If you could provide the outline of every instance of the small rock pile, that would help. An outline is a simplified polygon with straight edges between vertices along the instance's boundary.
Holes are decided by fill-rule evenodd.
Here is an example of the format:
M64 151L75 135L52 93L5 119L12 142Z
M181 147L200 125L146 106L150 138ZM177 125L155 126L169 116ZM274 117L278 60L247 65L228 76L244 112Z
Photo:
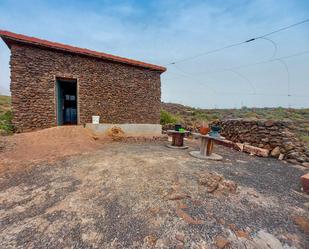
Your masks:
M112 140L117 141L119 141L123 139L124 137L124 131L119 127L113 126L115 127L110 128L107 132L108 136L112 138Z
M221 135L227 139L239 143L247 143L254 146L265 149L270 151L271 156L286 160L292 163L301 163L305 166L309 167L309 150L297 137L295 133L296 129L291 121L256 120L248 119L230 119L226 120L221 120L214 123L222 127Z
M224 177L214 172L204 172L203 174L199 175L198 182L199 184L207 187L207 192L210 193L215 193L213 192L222 193L236 193L237 188L237 184L235 182L224 179Z

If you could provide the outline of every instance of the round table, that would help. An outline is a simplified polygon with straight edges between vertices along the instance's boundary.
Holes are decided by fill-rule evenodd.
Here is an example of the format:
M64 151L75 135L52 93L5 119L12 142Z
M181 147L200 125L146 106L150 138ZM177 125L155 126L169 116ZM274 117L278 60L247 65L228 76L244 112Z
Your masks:
M222 140L225 138L223 137L215 137L207 135L203 135L199 133L193 133L194 138L195 137L198 137L200 140L200 150L198 151L193 151L189 152L191 156L201 159L217 160L221 160L224 159L220 155L213 153L214 141Z
M186 134L190 133L190 131L181 131L171 130L167 130L167 134L172 136L172 143L171 145L167 145L167 147L172 148L181 149L185 149L189 147L187 146L185 146L184 143L184 138Z

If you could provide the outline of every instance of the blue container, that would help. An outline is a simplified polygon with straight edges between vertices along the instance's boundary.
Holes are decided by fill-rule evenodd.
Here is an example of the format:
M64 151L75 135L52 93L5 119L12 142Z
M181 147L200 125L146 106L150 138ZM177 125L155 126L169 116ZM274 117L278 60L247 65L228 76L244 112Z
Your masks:
M209 136L216 137L220 137L219 131L220 133L221 127L219 126L211 126L211 131L209 132Z

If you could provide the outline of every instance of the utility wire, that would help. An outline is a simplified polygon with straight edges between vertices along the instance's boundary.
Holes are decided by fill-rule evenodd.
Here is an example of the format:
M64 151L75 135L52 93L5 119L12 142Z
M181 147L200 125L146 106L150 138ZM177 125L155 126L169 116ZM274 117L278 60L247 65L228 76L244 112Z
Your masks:
M224 68L212 71L202 71L194 73L195 75L198 74L198 75L201 74L215 73L228 70L232 70L249 67L257 65L259 65L267 63L274 62L279 60L288 59L294 57L300 56L309 53L309 50L306 50L298 53L285 56L275 58L261 61L253 63L245 64L233 67L228 68ZM189 74L188 72L187 74ZM178 67L179 69L179 66ZM192 74L193 76L193 73Z
M285 96L292 97L305 97L305 98L309 97L309 95L305 95L291 94L290 89L290 74L289 69L284 59L286 59L303 55L309 53L309 49L305 51L294 54L276 58L270 59L255 63L247 64L231 68L222 69L211 72L201 72L198 74L211 73L209 74L214 73L225 71L230 71L245 79L250 83L253 90L253 92L251 93L230 93L218 92L214 89L211 89L213 92L218 94L225 95L248 95L269 96L282 96L287 97ZM246 77L235 70L236 69L258 65L266 63L274 62L277 61L281 63L284 67L287 73L288 93L286 94L271 94L259 93L255 92L255 90L254 86L250 80ZM188 77L197 80L194 76L194 75L183 71L182 69L175 65L173 65L175 68L179 70L182 74L177 74L183 77ZM197 82L201 84L203 83L199 82Z
M275 33L277 33L290 28L300 25L309 21L309 18L304 20L290 25L279 29L268 33L258 37L256 38L261 38L271 35Z
M219 48L205 52L188 57L166 64L165 66L172 65L197 58L199 57L213 53L219 52L219 51L234 47L247 43L254 41L258 39L265 39L265 37L279 32L283 31L302 24L308 22L309 22L309 18L304 20L290 25L273 31L247 40L241 42L235 43ZM267 40L271 41L270 39Z
M219 69L212 71L203 71L192 73L184 72L186 71L182 70L179 66L177 66L177 70L183 73L180 73L182 74L172 72L168 72L175 75L177 76L170 79L176 79L184 77L182 76L186 77L205 74L209 74L226 71L235 70L242 68L250 67L252 66L259 65L267 63L274 62L279 60L288 59L294 57L300 56L309 53L309 50L305 50L305 51L290 55L279 57L267 60L265 60L258 62L240 65L235 67L225 68ZM173 66L176 68L176 67L174 64Z
M270 58L270 59L275 57L277 53L278 48L277 43L270 39L268 38L262 37L259 39L263 39L270 42L270 44L271 42L274 48L274 51L271 57Z
M233 47L238 46L247 42L249 41L246 41L242 42L236 43L226 46L216 49L212 50L202 53L189 57L184 58L180 60L172 62L164 66L173 65L174 65L174 64L190 60L206 55L217 52Z

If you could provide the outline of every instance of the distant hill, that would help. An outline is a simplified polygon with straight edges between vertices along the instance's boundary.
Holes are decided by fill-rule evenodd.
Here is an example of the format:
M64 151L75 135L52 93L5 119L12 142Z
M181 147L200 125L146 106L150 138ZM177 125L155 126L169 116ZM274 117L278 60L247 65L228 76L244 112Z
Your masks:
M207 109L193 108L189 106L185 106L180 104L170 103L166 103L162 102L161 107L165 110L184 119L184 121L189 121L206 120L211 121L215 119L243 118L271 119L276 120L290 119L293 121L309 121L309 108L300 109L286 108L279 107L277 108L252 108L244 107L240 109Z

